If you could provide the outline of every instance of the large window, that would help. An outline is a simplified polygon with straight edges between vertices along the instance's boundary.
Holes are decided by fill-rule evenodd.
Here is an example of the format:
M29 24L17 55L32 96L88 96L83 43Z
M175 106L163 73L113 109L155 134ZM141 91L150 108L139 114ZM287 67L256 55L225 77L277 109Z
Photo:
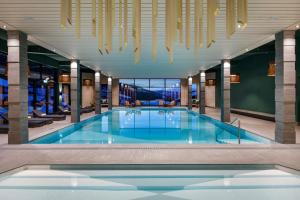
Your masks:
M159 102L163 102L168 105L171 101L175 101L178 106L180 103L180 79L120 79L120 106L124 106L126 101L128 103L133 103L137 100L141 101L142 106L158 106Z

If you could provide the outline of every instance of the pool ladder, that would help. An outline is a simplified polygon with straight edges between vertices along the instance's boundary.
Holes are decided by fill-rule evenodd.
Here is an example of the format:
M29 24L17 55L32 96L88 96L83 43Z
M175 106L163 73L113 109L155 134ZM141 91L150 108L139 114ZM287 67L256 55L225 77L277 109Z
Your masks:
M241 144L240 130L240 126L241 124L239 119L237 118L236 118L229 124L232 125L237 122L237 129L238 127L237 132L238 140L238 144Z

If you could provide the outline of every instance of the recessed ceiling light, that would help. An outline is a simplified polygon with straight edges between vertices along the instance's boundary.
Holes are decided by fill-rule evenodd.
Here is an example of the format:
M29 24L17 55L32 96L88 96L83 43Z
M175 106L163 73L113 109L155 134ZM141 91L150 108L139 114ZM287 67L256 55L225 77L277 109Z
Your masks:
M298 25L297 23L296 28L299 29L300 27L299 23Z
M5 25L3 25L3 28L6 29L8 27Z

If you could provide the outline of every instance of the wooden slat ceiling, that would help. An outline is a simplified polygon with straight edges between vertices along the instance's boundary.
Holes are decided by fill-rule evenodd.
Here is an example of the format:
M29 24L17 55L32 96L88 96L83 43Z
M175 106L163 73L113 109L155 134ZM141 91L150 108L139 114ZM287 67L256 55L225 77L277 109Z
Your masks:
M0 21L4 22L14 28L25 32L51 50L55 48L58 52L62 52L69 57L73 56L81 60L82 64L97 70L101 69L105 73L114 77L124 78L137 77L150 77L154 78L165 77L173 78L182 77L186 77L195 73L199 70L209 68L219 63L221 59L235 56L240 54L247 49L254 48L271 40L275 33L288 27L300 21L300 0L248 0L249 4L249 24L246 30L238 30L230 40L226 39L225 32L226 26L225 0L221 0L221 11L216 21L217 33L217 41L210 49L204 48L200 49L199 53L195 54L193 47L193 17L191 21L191 49L187 50L183 45L175 44L174 59L174 64L168 64L168 54L164 47L165 17L165 0L159 0L158 33L158 57L157 62L153 62L151 56L151 31L152 27L151 22L151 0L142 0L142 51L141 62L138 64L134 64L132 39L131 34L131 0L128 0L129 4L129 34L129 44L127 48L120 52L118 51L119 47L118 26L114 29L113 38L113 52L109 55L101 55L97 49L97 38L93 38L91 34L91 0L81 0L82 15L81 16L81 40L76 39L74 26L62 31L59 23L60 9L60 0L0 0ZM194 7L192 3L191 10L191 16L193 16ZM75 0L73 0L73 12L75 12ZM116 22L118 25L118 12L116 12ZM204 31L206 28L206 16L204 22ZM118 1L116 1L116 11L118 11ZM185 5L185 0L183 0L183 5Z

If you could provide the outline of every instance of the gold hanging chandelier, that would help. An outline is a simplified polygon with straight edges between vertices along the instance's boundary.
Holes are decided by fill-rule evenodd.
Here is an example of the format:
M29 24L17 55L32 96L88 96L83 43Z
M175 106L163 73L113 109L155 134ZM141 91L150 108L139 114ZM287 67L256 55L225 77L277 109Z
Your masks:
M76 36L79 40L80 37L80 24L81 8L81 0L76 0L76 17L75 22Z
M124 0L124 48L126 48L128 44L128 4L127 0Z
M156 61L157 57L157 25L158 9L158 0L152 0L152 57L153 61Z
M95 37L96 37L96 0L92 0L92 36Z
M186 0L186 10L185 23L186 21L185 27L186 45L186 49L190 49L190 39L191 41L190 36L190 0Z
M133 31L134 49L134 63L136 64L140 62L141 50L141 0L132 0L133 2L133 27Z
M98 0L98 49L101 54L102 56L103 54L103 0Z
M123 28L122 17L123 17L122 10L123 12L122 7L122 0L119 0L119 51L122 51L123 47Z
M238 0L237 3L237 11L238 23L238 27L241 28L245 28L247 26L248 22L248 0Z
M193 8L194 16L194 43L195 53L199 52L199 48L203 47L204 39L204 32L203 28L204 18L204 6L207 8L207 16L206 45L209 49L216 40L216 18L222 11L220 0L207 0L205 6L203 0L194 0L191 4L191 0L185 0L185 6L183 6L183 0L165 0L165 47L168 54L168 59L169 63L174 63L174 48L178 43L181 47L184 41L186 50L190 49L191 41L191 8ZM92 36L98 38L98 49L101 55L105 52L109 55L112 51L113 33L116 22L116 0L91 0L91 27ZM141 11L142 7L141 0L118 0L117 2L119 42L119 52L128 46L128 12L132 11L132 35L133 43L134 63L139 64L142 50L141 43ZM248 0L226 0L226 36L229 40L236 31L236 25L239 28L245 28L248 24ZM158 14L159 0L152 0L152 58L155 62L157 58L159 19ZM60 26L65 29L68 25L72 25L72 6L73 0L60 0ZM75 8L76 14L74 20L76 36L79 40L81 31L81 0L75 0Z
M226 35L228 39L234 34L236 27L236 19L235 4L235 0L226 0Z
M216 36L216 14L215 16L217 6L216 1L217 0L208 0L207 3L207 48L211 47L211 45L215 42Z
M112 17L112 0L105 0L105 49L107 54L109 54L112 50Z
M195 52L198 53L199 47L200 49L203 45L203 1L201 0L195 0L195 4L194 21L194 44Z

